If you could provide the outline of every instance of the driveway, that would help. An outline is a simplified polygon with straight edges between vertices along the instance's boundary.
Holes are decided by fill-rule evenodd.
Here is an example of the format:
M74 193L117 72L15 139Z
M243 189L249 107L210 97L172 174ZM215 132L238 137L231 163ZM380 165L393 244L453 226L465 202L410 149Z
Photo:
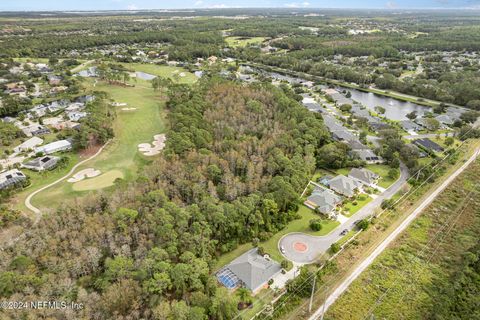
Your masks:
M408 169L402 164L400 170L401 174L398 180L382 193L349 218L343 222L335 229L326 236L314 236L303 233L290 233L281 238L279 242L279 248L282 247L285 249L284 257L291 261L298 263L313 263L319 256L327 251L333 243L337 242L341 237L340 232L345 229L351 230L355 227L354 222L368 217L374 213L375 209L379 207L384 199L388 199L398 192L406 182L409 176Z

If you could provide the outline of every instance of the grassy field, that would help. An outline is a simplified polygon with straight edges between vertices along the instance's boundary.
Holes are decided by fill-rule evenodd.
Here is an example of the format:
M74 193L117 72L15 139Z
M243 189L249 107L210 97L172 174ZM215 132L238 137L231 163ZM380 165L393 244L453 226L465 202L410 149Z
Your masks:
M194 74L181 67L176 67L164 65L149 64L135 63L123 63L124 66L130 70L138 71L154 75L165 78L169 78L180 83L191 84L195 82L197 78ZM178 76L177 78L176 74L180 75L180 74L184 73L184 77Z
M153 158L141 156L137 151L138 144L152 141L153 135L161 133L165 131L163 108L164 102L160 94L153 91L149 86L148 82L138 79L135 87L121 87L99 82L94 88L92 80L88 80L87 85L88 89L106 91L115 102L127 103L129 107L138 108L134 111L125 112L118 108L117 115L113 125L115 133L115 138L103 151L98 157L79 167L77 171L87 168L93 168L99 170L103 173L101 176L74 184L69 183L65 181L39 194L31 200L35 206L49 206L53 203L84 194L92 190L110 186L115 179L121 177L127 180L133 179L140 167L149 162ZM101 183L96 185L93 183Z
M264 37L237 37L231 36L233 37L226 37L225 40L230 47L245 47L249 45L258 45L265 41L267 39Z
M463 253L478 241L478 232L480 232L480 217L477 212L480 201L476 184L480 178L480 162L477 161L437 198L434 202L402 235L395 245L386 251L361 275L329 310L325 319L359 319L370 318L369 311L372 310L376 319L429 319L437 311L432 308L444 285L452 276ZM471 203L464 202L467 198L471 198ZM468 197L470 190L475 192Z
M113 185L116 179L123 179L123 172L119 170L114 169L107 172L98 176L93 178L87 179L77 182L72 185L72 189L75 191L85 191L96 190L105 188L109 187Z

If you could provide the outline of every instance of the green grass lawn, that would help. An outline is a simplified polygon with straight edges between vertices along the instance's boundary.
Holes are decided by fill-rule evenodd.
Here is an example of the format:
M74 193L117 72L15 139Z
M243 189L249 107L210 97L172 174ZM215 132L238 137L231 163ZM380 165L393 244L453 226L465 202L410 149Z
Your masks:
M336 242L337 244L341 246L347 242L347 241L358 231L354 229L352 230L351 230L344 236Z
M113 125L115 136L113 140L98 157L80 166L77 171L87 168L94 168L99 170L104 174L115 170L117 178L120 172L124 179L129 180L134 179L139 168L156 157L146 157L138 153L138 143L151 142L155 134L163 133L165 129L163 109L164 104L160 92L154 92L147 81L138 80L135 87L122 87L100 82L93 88L90 78L87 82L88 89L105 91L117 102L127 103L129 107L137 108L137 110L127 112L123 111L118 107L116 118ZM32 203L37 206L50 206L54 203L89 192L83 187L90 185L87 178L82 184L81 191L77 191L72 188L73 184L66 181L62 182L57 185L42 192L32 199ZM106 188L111 185L111 181L103 184ZM93 179L102 179L101 176Z
M267 39L264 37L237 37L233 36L231 37L226 37L225 40L230 47L244 47L248 45L258 45L265 41Z
M72 189L76 191L85 191L96 190L105 188L109 187L113 185L116 179L122 179L123 175L122 171L114 169L93 178L85 179L81 181L77 182L72 185Z
M197 77L192 73L181 67L176 67L172 66L151 64L133 63L123 63L123 65L130 70L138 71L154 75L165 78L169 78L175 81L178 80L179 83L191 84L197 81ZM176 77L175 74L179 74L183 73L185 77Z
M266 304L270 303L274 297L274 292L272 289L268 288L269 289L264 289L259 292L254 296L252 298L252 304L251 308L245 309L241 311L240 310L241 317L238 319L250 319L256 314L262 310Z
M344 210L342 214L348 217L352 216L354 214L368 203L372 201L374 199L369 196L364 194L360 195L359 195L355 201L357 202L357 205L354 205L352 201L348 201L344 204L343 208Z

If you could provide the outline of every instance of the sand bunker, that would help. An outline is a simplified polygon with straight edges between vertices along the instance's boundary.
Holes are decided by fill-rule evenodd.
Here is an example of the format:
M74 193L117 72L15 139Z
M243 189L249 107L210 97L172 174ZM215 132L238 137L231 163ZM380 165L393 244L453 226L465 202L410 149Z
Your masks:
M105 173L95 177L91 179L87 179L73 184L72 189L76 191L84 191L97 190L109 187L114 185L116 180L123 178L123 173L119 170L112 170Z
M165 147L165 142L166 138L165 134L159 134L154 136L154 140L152 144L148 143L143 143L138 145L138 147L139 151L143 153L146 156L153 156L159 154L161 150Z
M125 111L132 111L138 109L134 107L127 108L129 107L125 108L123 108L120 110Z
M86 178L92 178L97 176L101 174L101 171L93 169L94 168L89 168L82 170L75 174L70 178L67 181L71 183L73 183L81 181L85 179Z
M127 106L127 103L112 102L114 103L110 104L115 107L122 107Z

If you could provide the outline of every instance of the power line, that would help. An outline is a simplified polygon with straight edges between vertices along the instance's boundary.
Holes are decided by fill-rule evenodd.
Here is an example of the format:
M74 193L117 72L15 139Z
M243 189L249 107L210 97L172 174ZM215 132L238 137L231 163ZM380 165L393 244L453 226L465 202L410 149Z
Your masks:
M438 166L440 166L443 162L454 154L454 152L452 152L443 157L440 161L435 164L432 168L433 171L431 175L427 178L418 186L410 192L410 191L403 195L392 204L392 207L400 203L401 205L410 196L417 191L432 178L439 169L435 170ZM282 303L277 309L282 308L288 300L292 294L297 293L299 290L304 288L306 284L310 281L312 276L316 276L316 274L323 268L322 264L312 275L308 276L303 283L292 292L285 293L284 295L289 295ZM415 174L428 167L431 164L426 164L419 169L405 182L407 182L415 176ZM461 148L467 141L462 141L457 147L453 149L455 152ZM468 135L474 128L472 127L460 137L460 139ZM342 252L346 248L350 246L353 242L349 242L341 248ZM376 216L379 217L386 211L391 209L390 208L385 208ZM264 304L264 307L252 318L254 318L262 312L267 304ZM237 319L242 313L240 313L233 319ZM372 215L369 220L373 219L374 216ZM321 288L325 286L327 284L322 284ZM388 218L388 215L384 216ZM334 282L333 278L331 282Z
M303 289L308 281L310 281L312 276L317 275L315 274L319 271L317 270L318 271L312 274L312 275L307 277L303 283L295 290L293 292L289 293L289 297L286 298L279 307L275 309L280 309L284 307L285 303L290 299L291 295L298 292L301 289ZM395 202L395 204L406 201L407 199L413 192L412 193L408 193L403 196ZM429 181L429 179L440 169L437 169L419 186L413 191L415 191L422 187L425 183ZM445 161L446 159L452 155L453 154L448 154L450 155L445 156L442 160L433 167L431 168L435 168L439 166L441 162ZM462 142L455 150L459 149L466 142ZM348 243L347 246L343 247L342 250L349 246L352 243ZM382 213L386 211L388 209L383 209ZM333 278L331 282L335 281ZM322 287L326 285L325 283ZM389 216L387 215L388 216L383 216L385 217Z
M467 207L467 204L474 198L470 195L475 191L471 190L464 201L462 201L462 207L460 213L455 217L453 216L444 223L441 228L437 230L435 234L423 248L419 254L413 258L413 262L417 262L421 259L417 257L423 255L423 253L429 249L429 245L436 239L437 235L441 236L440 232L444 231L443 230L451 220L455 218L455 222L449 226L448 231L443 235L444 237L449 234L460 217L465 211ZM383 300L390 291L394 286L398 280L378 298L374 304L369 310L364 318L365 319L371 314L372 314L375 309ZM434 249L433 253L429 257L426 262L428 264L440 246L440 244ZM405 295L405 293L402 297L402 302ZM405 274L408 270L404 272Z

